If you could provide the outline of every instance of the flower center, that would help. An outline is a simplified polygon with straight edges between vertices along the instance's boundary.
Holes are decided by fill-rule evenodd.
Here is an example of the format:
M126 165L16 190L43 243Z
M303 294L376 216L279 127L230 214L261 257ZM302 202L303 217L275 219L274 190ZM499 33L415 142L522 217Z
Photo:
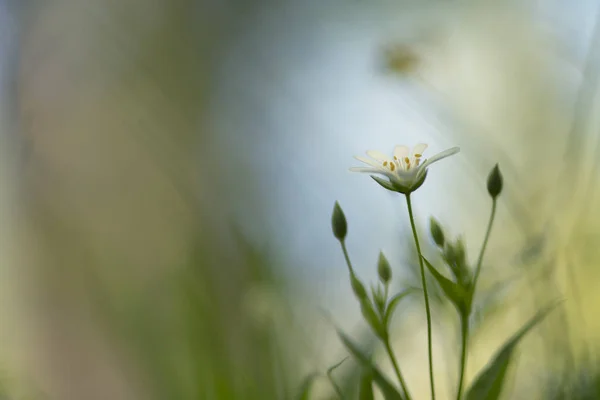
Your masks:
M392 172L397 171L395 170L409 171L419 166L421 162L422 154L415 154L411 157L405 157L399 160L395 155L392 160L388 160L383 162L383 167L388 169Z

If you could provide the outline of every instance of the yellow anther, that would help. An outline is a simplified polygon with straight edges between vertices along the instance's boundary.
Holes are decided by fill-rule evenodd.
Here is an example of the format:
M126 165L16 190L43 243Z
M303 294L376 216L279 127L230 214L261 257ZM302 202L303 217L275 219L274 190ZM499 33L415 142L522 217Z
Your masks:
M423 154L416 154L414 155L417 159L423 156L421 155Z
M388 161L384 161L383 164L383 166L387 166L388 165Z
M394 163L390 163L390 170L393 172L395 169L395 165Z
M410 165L410 159L407 157L405 157L404 160L406 164Z

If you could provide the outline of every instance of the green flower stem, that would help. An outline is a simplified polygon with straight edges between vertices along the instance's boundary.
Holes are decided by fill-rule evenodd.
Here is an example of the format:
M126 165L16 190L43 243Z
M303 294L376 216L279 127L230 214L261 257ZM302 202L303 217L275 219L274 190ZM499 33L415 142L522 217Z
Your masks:
M355 275L354 272L348 253L345 242L345 240L341 240L340 242L345 259L350 273L353 277Z
M472 285L472 291L473 295L474 295L477 282L480 274L483 258L487 245L490 235L493 223L495 217L497 201L496 198L493 198L492 208L488 225L484 240L481 248L476 267L476 269Z
M461 313L460 320L461 318L461 339L462 337L461 350L460 373L458 385L458 391L456 399L460 400L462 396L463 386L467 360L467 353L469 333L469 315Z
M410 193L405 195L407 204L408 212L411 224L413 234L418 255L423 288L427 322L428 346L429 369L431 392L431 396L432 400L435 400L435 388L433 368L432 332L431 314L428 294L423 260L418 235L416 229L412 207Z
M401 386L404 393L405 400L410 400L411 398L405 381L402 375L395 356L389 342L389 336L386 331L386 336L383 340L385 347L386 351L388 354L391 361L396 374Z
M469 334L469 319L471 310L470 311L470 306L466 313L461 313L461 340L462 338L461 349L460 372L458 385L457 400L461 399L463 389L464 377L467 361L467 354ZM483 259L495 217L497 202L495 196L493 199L492 208L485 236L476 265L476 269L471 288L471 299L473 298L480 273Z

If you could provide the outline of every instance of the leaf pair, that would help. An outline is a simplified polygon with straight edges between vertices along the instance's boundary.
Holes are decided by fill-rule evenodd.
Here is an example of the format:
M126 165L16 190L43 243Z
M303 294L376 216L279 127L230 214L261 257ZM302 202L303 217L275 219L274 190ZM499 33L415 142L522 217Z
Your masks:
M436 280L449 300L453 303L461 315L468 315L471 306L472 294L459 284L452 281L444 276L424 257L422 257L429 271Z
M414 288L408 288L392 297L389 302L383 314L383 325L386 330L389 330L389 325L394 312L396 308L400 301L409 295L419 290L420 289Z

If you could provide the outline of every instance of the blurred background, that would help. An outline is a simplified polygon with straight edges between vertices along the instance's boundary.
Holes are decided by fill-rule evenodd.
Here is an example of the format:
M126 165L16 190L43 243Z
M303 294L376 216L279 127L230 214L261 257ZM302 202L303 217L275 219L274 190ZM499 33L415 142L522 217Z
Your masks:
M600 154L598 80L600 73L600 1L566 1L243 0L0 0L0 389L6 399L297 399L306 377L315 376L310 399L337 398L324 372L348 355L334 333L337 325L371 351L386 374L393 371L361 318L338 243L331 234L330 218L334 202L339 200L349 221L348 249L359 277L375 283L377 255L383 249L393 267L393 290L420 285L404 202L363 176L347 171L367 149L389 152L398 144L429 143L427 157L455 145L461 153L432 168L425 184L413 197L426 254L435 254L426 230L429 216L435 216L452 236L463 235L472 264L481 246L491 203L484 184L489 170L499 162L506 182L483 269L466 382L470 382L504 341L545 304L559 298L565 302L522 343L503 396L513 399L600 399L600 372L595 354L600 340L598 276L600 219L596 205ZM394 347L415 399L428 398L425 318L417 295L399 308L393 326ZM440 399L453 398L460 339L454 311L438 294L434 303L436 375ZM334 372L347 398L355 398L358 367L350 358Z

